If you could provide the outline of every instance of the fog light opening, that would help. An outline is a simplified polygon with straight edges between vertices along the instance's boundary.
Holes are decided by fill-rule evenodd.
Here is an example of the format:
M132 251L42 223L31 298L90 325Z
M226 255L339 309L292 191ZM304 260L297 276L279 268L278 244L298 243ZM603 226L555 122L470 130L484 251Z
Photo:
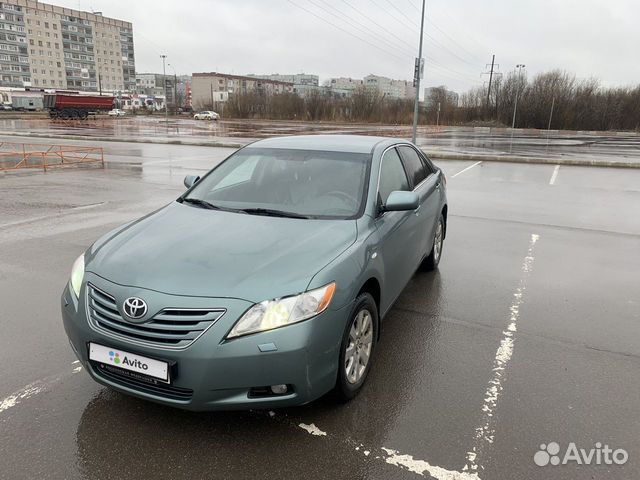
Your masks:
M271 385L270 388L271 392L276 395L283 395L287 393L288 391L288 386L285 384L279 384L275 385Z
M294 391L293 385L285 384L276 384L276 385L253 387L249 390L248 398L256 398L273 397L289 395L293 393Z

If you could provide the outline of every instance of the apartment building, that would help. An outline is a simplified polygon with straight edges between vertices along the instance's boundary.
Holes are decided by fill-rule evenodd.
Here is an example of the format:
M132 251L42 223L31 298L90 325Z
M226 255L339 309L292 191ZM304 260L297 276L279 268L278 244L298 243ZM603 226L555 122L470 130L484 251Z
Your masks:
M156 96L164 96L165 81L170 79L173 84L173 75L167 75L152 73L137 73L135 79L136 86L135 89L135 93Z
M91 13L56 6L32 0L13 0L0 3L0 87L26 87L91 91L133 91L135 87L135 62L132 23L105 17L99 12Z
M294 85L293 92L303 97L313 91L319 90L319 75L300 73L298 74L266 74L262 75L258 74L251 74L248 76L271 80L291 83Z
M263 92L271 94L275 94L294 91L294 84L291 82L286 82L275 80L270 80L258 77L234 75L215 72L207 73L193 73L192 77L191 90L192 103L195 109L199 109L220 101L226 101L228 94L253 92Z
M390 78L371 74L361 79L355 79L348 77L344 77L330 78L325 84L330 92L339 97L350 97L357 90L361 88L377 90L387 99L414 99L416 90L411 81L401 80L395 80Z
M362 87L363 87L363 79L355 79L348 77L337 77L335 78L331 78L326 81L325 85L331 93L339 97L350 97L354 91Z
M364 77L363 83L366 88L377 89L386 99L415 99L416 90L411 81L401 80L397 80L382 76L379 76L370 74L370 75Z

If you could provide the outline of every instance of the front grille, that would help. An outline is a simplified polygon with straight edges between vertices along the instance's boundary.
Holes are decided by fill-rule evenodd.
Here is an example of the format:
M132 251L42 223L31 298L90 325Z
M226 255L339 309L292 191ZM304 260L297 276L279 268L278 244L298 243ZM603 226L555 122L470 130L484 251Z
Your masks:
M144 323L136 324L126 321L120 314L114 297L90 284L87 284L87 300L89 321L94 328L102 333L142 344L177 349L184 348L190 345L225 313L225 309L200 309L166 308Z
M134 390L170 399L185 401L190 400L193 394L193 390L174 386L156 381L151 378L147 381L133 376L127 371L92 360L91 365L95 374L114 383L130 388Z

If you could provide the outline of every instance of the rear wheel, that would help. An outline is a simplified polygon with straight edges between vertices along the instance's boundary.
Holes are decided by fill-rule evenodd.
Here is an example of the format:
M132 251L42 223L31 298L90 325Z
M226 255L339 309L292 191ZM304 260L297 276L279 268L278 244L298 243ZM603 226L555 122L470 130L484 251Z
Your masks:
M443 215L440 215L436 228L433 242L433 246L430 253L423 261L421 265L421 270L430 271L437 269L441 258L445 232L445 224Z
M371 366L377 336L378 322L377 306L372 296L368 293L362 293L355 300L343 338L341 346L338 367L338 376L335 391L340 400L346 401L356 396L363 386Z

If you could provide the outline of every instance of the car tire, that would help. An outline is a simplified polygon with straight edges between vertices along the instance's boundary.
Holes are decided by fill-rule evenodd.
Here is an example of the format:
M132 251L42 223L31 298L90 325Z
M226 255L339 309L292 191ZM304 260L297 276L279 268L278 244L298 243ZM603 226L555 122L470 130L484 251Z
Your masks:
M429 254L422 262L419 268L424 271L432 271L437 269L441 258L445 234L446 225L442 213L439 217L438 222L436 226L432 248Z
M339 401L347 401L355 397L361 390L370 371L375 350L379 323L377 306L372 296L366 292L359 295L354 301L343 336L340 348L338 367L338 373L334 392ZM366 354L366 364L362 364L365 354Z

